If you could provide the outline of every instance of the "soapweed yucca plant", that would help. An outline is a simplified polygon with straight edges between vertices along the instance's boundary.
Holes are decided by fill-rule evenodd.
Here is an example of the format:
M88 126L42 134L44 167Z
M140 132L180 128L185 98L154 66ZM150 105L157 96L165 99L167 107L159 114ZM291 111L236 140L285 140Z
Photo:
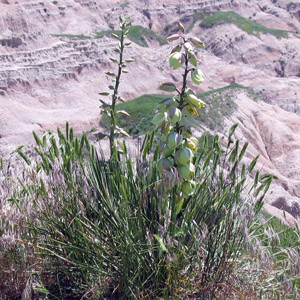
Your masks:
M131 159L126 157L122 168L113 162L104 165L99 161L92 165L91 172L93 183L97 188L99 202L106 207L102 212L107 212L102 228L116 228L102 233L101 241L110 241L109 249L111 266L115 272L114 291L121 297L171 297L180 293L179 281L182 285L194 276L200 280L200 284L194 293L198 295L212 296L234 265L235 259L242 249L245 238L243 230L261 207L263 197L271 182L272 175L261 177L257 172L254 182L247 187L246 179L256 165L256 157L247 170L245 165L240 166L247 144L240 150L238 140L234 145L232 138L236 125L231 129L227 146L221 145L216 136L211 150L207 151L207 141L199 147L198 142L192 135L191 130L181 123L181 117L184 112L195 116L198 108L203 108L204 104L191 89L187 88L187 81L189 73L194 83L199 84L205 79L201 71L194 68L198 64L192 44L200 48L204 45L198 38L187 38L183 35L172 35L169 40L181 40L180 44L175 47L169 59L171 67L176 68L183 66L184 70L182 88L178 89L173 83L162 84L159 89L170 92L177 92L177 96L162 101L160 110L152 121L161 132L161 143L156 148L152 157L147 156L153 144L154 133L147 135L143 143L141 160L137 158L136 169L133 169ZM182 31L184 26L179 24ZM248 193L252 192L251 199ZM125 226L127 233L123 232Z
M58 137L49 132L40 140L36 135L38 158L26 157L26 161L32 165L31 181L22 182L23 190L16 197L15 201L30 198L34 203L36 217L29 221L29 230L24 239L37 250L52 261L47 270L35 270L35 275L39 274L39 281L35 283L37 291L60 298L85 296L86 298L105 297L116 299L150 299L162 297L209 297L233 266L235 256L241 251L241 231L253 215L250 205L256 205L257 211L261 205L262 197L252 203L240 193L245 190L247 173L253 170L256 160L249 166L248 171L244 165L239 173L238 167L247 146L244 146L240 152L238 142L229 144L224 149L216 137L213 144L208 145L208 139L204 139L195 155L197 157L195 174L196 190L185 202L181 209L172 207L173 201L163 201L165 194L161 190L161 174L156 162L160 159L157 147L152 159L147 161L138 158L134 163L128 156L125 143L123 147L125 155L121 161L111 160L105 161L103 154L98 157L84 134L81 138L74 137L72 129L67 127L66 134L58 130ZM270 182L270 177L262 177L257 173L255 181L248 188L257 194L265 192ZM146 139L145 145L154 138L153 134ZM228 140L232 142L233 129Z
M177 94L161 102L160 110L152 121L160 132L160 143L155 145L155 131L146 135L141 150L141 155L133 160L128 153L125 142L119 144L124 155L117 154L114 138L117 128L114 124L115 112L113 106L108 107L112 121L110 137L111 159L106 160L103 153L97 154L84 133L79 139L68 126L65 133L58 130L57 136L48 131L41 139L35 134L37 146L35 150L37 157L32 160L19 147L17 151L31 167L30 172L31 183L20 180L22 190L15 195L15 202L19 203L28 198L34 203L36 218L29 220L29 229L26 239L28 243L46 255L60 262L52 265L60 276L52 285L48 283L44 288L59 298L74 297L124 299L195 298L212 299L232 269L244 246L247 230L262 205L262 200L272 180L272 175L261 175L258 171L252 180L248 177L254 170L257 158L247 167L241 162L247 148L247 143L240 149L239 141L233 142L235 126L231 128L227 144L223 145L216 136L210 144L205 137L200 144L182 121L182 114L197 115L197 110L205 105L188 86L189 75L194 84L200 84L205 78L199 69L194 47L200 48L204 46L198 38L186 38L183 25L178 23L182 34L170 36L169 40L179 40L169 58L170 67L183 69L183 80L180 89L173 83L163 83L159 89ZM112 98L115 104L118 99L118 75L117 74ZM123 66L122 52L119 48L119 76Z
M169 282L177 282L178 278L174 274L180 274L185 267L180 261L179 257L189 256L189 251L180 254L176 250L172 253L165 245L170 240L177 240L178 232L185 236L185 245L189 245L190 251L196 253L188 265L191 271L196 272L200 282L200 295L213 296L216 290L233 268L236 258L242 250L246 237L242 229L249 226L262 205L262 200L272 180L272 175L267 175L260 177L258 172L250 188L245 185L248 174L253 171L257 158L253 160L247 171L245 165L241 165L241 160L247 148L247 142L240 151L238 141L233 145L232 139L236 126L232 127L229 134L227 147L220 144L216 135L212 150L206 154L203 149L197 152L199 145L198 141L193 136L191 131L182 121L182 115L198 116L197 110L205 107L204 102L198 98L195 92L187 86L189 73L193 84L200 84L205 79L202 71L198 69L198 61L194 47L201 48L205 45L196 37L187 38L184 34L184 26L179 22L179 28L183 34L174 34L167 39L171 41L180 40L172 51L168 62L173 69L183 68L183 78L181 88L170 82L161 85L159 89L178 94L161 101L161 107L152 121L161 133L161 142L157 149L159 158L157 164L161 179L158 185L161 193L160 199L162 206L160 211L165 218L170 220L164 231L155 236L166 251L178 259L177 271L172 274L168 274ZM193 233L182 229L187 220L195 226ZM247 199L247 192L254 191L251 200ZM197 235L202 237L200 248L197 239ZM258 194L263 191L263 195L257 200ZM255 189L260 180L259 188Z
M194 193L196 185L194 181L195 171L195 153L198 147L198 141L192 134L191 129L184 124L182 120L182 114L187 113L191 116L198 116L197 109L201 109L205 107L205 103L197 97L196 92L187 86L188 77L189 73L192 81L198 85L203 82L204 76L201 70L197 69L198 65L198 60L196 56L194 47L201 48L205 46L201 40L195 37L190 38L186 38L184 34L184 27L179 21L179 28L183 34L174 34L167 39L170 41L179 40L179 42L171 52L169 59L169 64L174 70L183 67L183 78L181 88L177 88L175 84L171 82L162 84L158 89L168 92L177 92L177 95L161 101L161 106L159 111L154 117L152 121L156 126L157 129L161 129L161 142L159 146L160 159L158 163L158 167L163 179L162 185L167 198L163 201L168 201L169 196L177 203L172 206L176 207L179 212L185 200ZM170 192L175 186L179 187L176 193L177 195L176 200Z

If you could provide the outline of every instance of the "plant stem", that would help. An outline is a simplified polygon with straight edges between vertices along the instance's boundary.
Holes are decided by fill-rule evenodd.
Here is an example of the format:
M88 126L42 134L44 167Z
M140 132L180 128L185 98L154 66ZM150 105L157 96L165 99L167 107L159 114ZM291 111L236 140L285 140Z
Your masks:
M112 96L111 115L110 138L109 136L110 144L110 156L112 159L112 157L116 158L117 156L115 144L114 140L115 140L116 119L115 109L117 100L118 98L118 92L122 70L123 60L124 40L124 30L127 28L123 25L121 29L120 45L119 47L120 51L118 65L118 73L116 77L116 80L114 88L114 92Z
M181 112L183 109L185 104L184 101L184 97L187 85L187 77L189 72L188 65L189 62L187 52L185 55L184 53L185 61L185 67L184 72L182 76L183 76L183 82L181 91L179 97L180 95L180 99L178 108ZM176 124L176 131L179 131L180 126L178 121Z

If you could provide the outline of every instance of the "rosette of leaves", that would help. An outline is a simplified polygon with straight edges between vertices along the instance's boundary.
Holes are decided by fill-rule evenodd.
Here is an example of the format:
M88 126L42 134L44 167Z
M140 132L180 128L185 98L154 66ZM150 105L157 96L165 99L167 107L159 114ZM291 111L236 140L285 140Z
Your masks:
M167 182L164 187L167 194L174 186L180 186L179 198L187 198L193 194L196 188L196 184L194 180L195 173L194 154L198 147L198 140L192 136L191 129L182 124L182 116L185 112L192 116L198 116L197 110L205 107L205 103L197 97L195 91L187 87L187 82L189 77L193 83L197 85L201 84L205 78L203 73L198 67L197 51L205 46L201 40L195 37L186 37L184 33L184 27L179 21L178 25L181 32L180 34L174 34L167 38L170 41L180 41L173 49L169 57L170 68L177 69L183 68L183 77L181 89L172 82L164 83L158 88L163 91L178 94L160 101L161 106L154 117L152 122L162 134L159 149L160 159L158 162L158 168L163 177Z
M116 118L117 114L121 114L129 117L130 115L124 110L116 111L116 104L119 102L124 102L124 100L119 94L120 78L123 73L128 73L128 70L126 68L126 64L135 61L131 58L125 59L124 54L125 47L128 47L132 42L126 42L126 38L129 32L131 25L130 17L120 18L120 33L116 34L112 33L112 36L119 41L118 46L114 50L118 57L109 57L110 60L117 65L117 72L105 72L106 75L112 78L112 84L107 87L111 90L98 93L102 96L107 96L111 97L111 102L110 104L103 100L100 99L102 111L108 115L110 119L110 130L109 134L102 134L98 137L101 139L108 136L110 143L110 157L116 158L118 153L122 153L122 150L117 150L115 143L115 137L117 133L124 136L130 136L124 129L117 125Z

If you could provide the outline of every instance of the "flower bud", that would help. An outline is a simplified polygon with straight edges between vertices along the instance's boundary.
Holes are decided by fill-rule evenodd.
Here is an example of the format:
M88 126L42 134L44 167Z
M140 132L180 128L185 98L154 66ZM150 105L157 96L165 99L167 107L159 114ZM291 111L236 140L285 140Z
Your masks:
M184 30L184 26L179 20L178 25L179 30L181 30L184 34L185 28Z
M163 151L162 150L162 155L163 157L167 157L173 154L174 150L169 148L167 145Z
M187 197L192 195L194 193L196 186L196 185L195 181L191 180L190 181L186 181L182 186L182 188L183 196L187 198Z
M164 125L163 124L167 119L167 115L164 111L164 113L159 113L154 116L151 122L157 127L155 128L160 128Z
M181 36L177 34L174 34L172 35L167 38L169 41L173 41L176 40L181 37Z
M192 81L196 84L198 85L204 81L205 77L202 71L198 69L194 69L196 70L192 71L191 76Z
M205 47L205 44L199 39L195 37L193 37L189 39L192 43L193 44L197 47L202 48L200 47Z
M178 169L178 171L181 177L187 180L190 179L192 179L195 173L195 166L190 162L189 164L180 166Z
M181 116L182 116L181 112L178 108L174 107L172 107L168 110L167 115L168 119L170 122L170 123L174 124L180 121L181 120Z
M197 63L198 63L197 59L195 55L192 51L189 51L188 56L189 54L189 60L191 64L195 67L197 67Z
M193 49L191 44L189 42L185 42L187 43L184 43L183 47L188 51L192 51L192 49Z
M179 68L182 64L182 56L180 52L175 52L171 54L169 58L169 63L172 68L175 69Z
M157 167L160 173L162 173L166 170L167 170L172 166L172 162L167 158L163 158L161 159L160 159L157 165Z
M196 95L195 91L193 89L189 88L188 87L185 91L186 96L187 95L191 95L190 94Z
M190 94L188 95L187 95L185 99L186 99L187 102L197 108L203 108L205 107L205 103L194 95L195 94Z
M182 136L178 133L177 132L173 132L169 134L167 138L167 145L169 148L170 149L174 149L181 144L183 140Z
M193 153L190 149L186 148L183 148L179 150L175 153L175 159L176 163L180 164L181 165L185 165L189 163L193 158Z

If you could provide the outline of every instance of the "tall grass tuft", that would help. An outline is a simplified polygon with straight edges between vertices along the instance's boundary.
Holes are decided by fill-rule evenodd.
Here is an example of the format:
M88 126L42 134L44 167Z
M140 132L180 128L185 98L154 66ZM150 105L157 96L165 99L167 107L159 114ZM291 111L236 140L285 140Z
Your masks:
M67 126L66 133L58 132L57 138L49 132L43 140L37 140L36 155L32 160L30 169L31 180L23 184L24 188L15 196L20 206L25 201L31 201L34 209L27 221L26 233L21 237L46 261L36 268L33 288L38 293L51 294L60 299L94 298L123 299L150 299L182 297L186 298L213 299L222 292L225 283L232 277L251 240L251 230L261 208L264 195L271 183L272 175L261 175L257 171L252 180L250 176L253 172L257 158L247 168L241 161L248 144L240 148L239 141L232 142L233 127L226 145L221 144L216 136L213 141L205 136L197 153L195 181L199 182L196 192L182 203L178 203L176 196L166 199L163 196L161 181L157 166L158 150L151 156L138 157L133 160L127 153L121 161L107 160L89 144L85 135L79 138L73 136L72 129ZM147 144L154 137L149 135L145 140L144 149ZM123 143L125 154L127 149Z

